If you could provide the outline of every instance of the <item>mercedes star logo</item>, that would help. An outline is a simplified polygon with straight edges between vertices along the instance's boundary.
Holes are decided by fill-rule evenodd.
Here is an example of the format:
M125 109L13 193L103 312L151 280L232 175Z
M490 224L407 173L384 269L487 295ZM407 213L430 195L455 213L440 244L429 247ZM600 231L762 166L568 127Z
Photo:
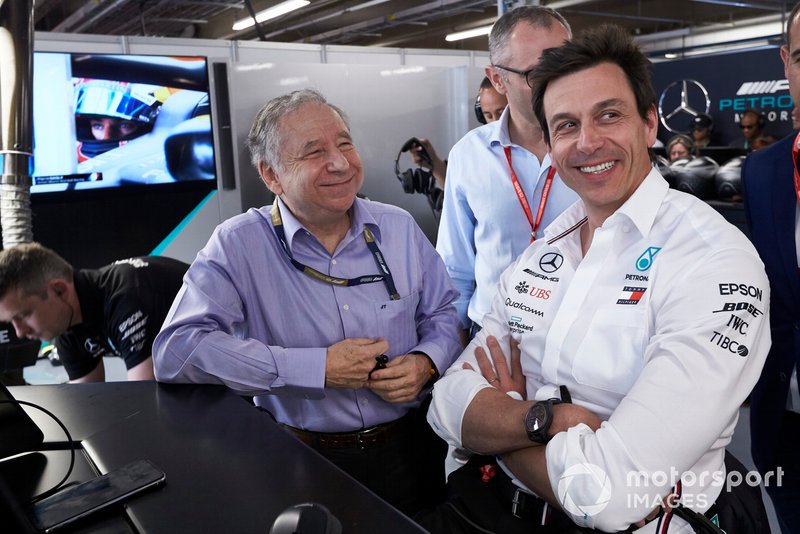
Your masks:
M709 114L711 103L707 90L699 81L689 79L675 81L668 85L661 94L658 103L658 111L662 125L671 133L689 133L692 119L700 113Z
M550 252L545 254L541 257L539 261L539 265L540 269L546 273L552 273L556 271L560 268L563 263L563 257L560 253Z
M101 349L100 343L91 338L86 338L84 344L84 348L93 355Z

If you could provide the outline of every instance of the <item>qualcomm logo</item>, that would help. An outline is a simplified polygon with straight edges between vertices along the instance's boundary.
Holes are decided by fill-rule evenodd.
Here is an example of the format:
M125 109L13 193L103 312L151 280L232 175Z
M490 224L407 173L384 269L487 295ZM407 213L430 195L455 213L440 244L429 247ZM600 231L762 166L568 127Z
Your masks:
M736 95L773 94L780 91L789 91L789 84L787 79L782 79L780 80L760 81L744 82L737 91Z
M557 488L559 500L562 504L565 510L573 516L573 520L578 524L585 523L588 518L596 515L603 511L610 502L611 492L611 484L607 474L599 466L589 463L579 463L568 468L559 479Z

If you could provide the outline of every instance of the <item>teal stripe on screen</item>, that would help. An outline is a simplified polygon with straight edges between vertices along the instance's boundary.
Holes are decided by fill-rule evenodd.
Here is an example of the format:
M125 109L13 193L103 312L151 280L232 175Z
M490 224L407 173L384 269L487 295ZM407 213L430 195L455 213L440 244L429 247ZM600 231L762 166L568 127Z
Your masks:
M150 255L155 256L160 256L164 251L177 237L185 228L189 223L218 191L214 190L209 193L166 237L159 245L154 248Z

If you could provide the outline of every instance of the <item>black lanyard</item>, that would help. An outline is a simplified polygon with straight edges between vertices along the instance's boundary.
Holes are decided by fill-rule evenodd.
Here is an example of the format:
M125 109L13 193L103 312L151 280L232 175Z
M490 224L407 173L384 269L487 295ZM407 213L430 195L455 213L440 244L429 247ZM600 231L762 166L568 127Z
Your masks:
M395 287L391 273L383 255L376 244L373 233L364 225L363 235L368 248L372 254L378 267L384 274L367 275L349 279L327 275L294 259L287 243L279 208L276 200L271 210L271 219L277 237L288 259L295 268L308 276L332 285L345 286L354 286L383 281L392 300L399 300L400 296Z

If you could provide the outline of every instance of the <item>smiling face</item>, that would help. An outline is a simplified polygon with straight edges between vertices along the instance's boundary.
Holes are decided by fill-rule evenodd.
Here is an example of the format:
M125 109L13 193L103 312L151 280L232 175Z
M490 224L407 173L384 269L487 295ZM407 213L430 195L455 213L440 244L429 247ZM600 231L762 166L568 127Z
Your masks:
M281 164L273 168L262 162L259 167L259 173L269 189L280 197L300 222L309 227L317 227L338 223L345 219L363 182L362 163L346 125L338 113L326 105L312 101L280 119L281 137L280 148Z
M617 64L602 63L556 79L549 83L544 95L544 110L550 133L550 149L551 157L563 181L582 198L591 221L598 226L628 199L650 171L651 165L648 149L655 141L657 120L654 106L648 110L646 119L639 114L635 97L625 74Z

